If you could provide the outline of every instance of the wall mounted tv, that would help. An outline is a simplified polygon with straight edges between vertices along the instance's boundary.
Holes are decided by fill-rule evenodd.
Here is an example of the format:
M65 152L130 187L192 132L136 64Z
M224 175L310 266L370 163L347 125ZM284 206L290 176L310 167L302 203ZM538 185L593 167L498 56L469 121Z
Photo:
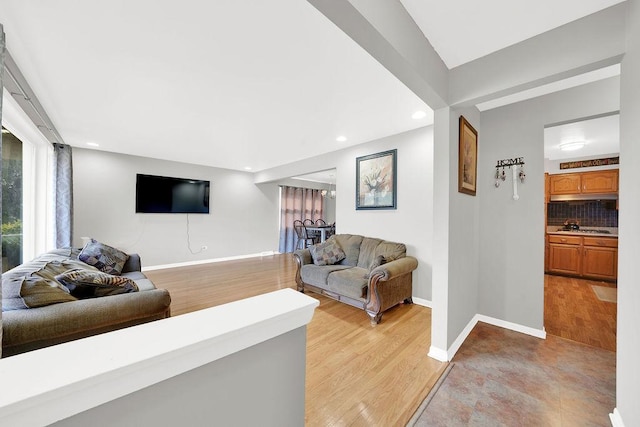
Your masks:
M209 213L209 204L210 182L205 180L201 180L137 174L136 183L136 213Z

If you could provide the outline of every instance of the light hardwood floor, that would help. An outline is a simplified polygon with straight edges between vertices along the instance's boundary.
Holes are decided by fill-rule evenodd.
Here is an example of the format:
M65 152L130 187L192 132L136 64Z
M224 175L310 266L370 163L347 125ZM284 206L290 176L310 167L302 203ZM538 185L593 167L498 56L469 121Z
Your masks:
M437 362L427 356L430 345L431 323L431 309L415 305L399 305L386 312L380 324L372 328L365 312L316 294L308 293L321 302L307 330L306 419L307 426L404 426L424 399L446 367L445 363ZM290 254L264 257L145 272L158 287L169 289L172 297L172 316L178 315L289 287L295 289L295 262Z

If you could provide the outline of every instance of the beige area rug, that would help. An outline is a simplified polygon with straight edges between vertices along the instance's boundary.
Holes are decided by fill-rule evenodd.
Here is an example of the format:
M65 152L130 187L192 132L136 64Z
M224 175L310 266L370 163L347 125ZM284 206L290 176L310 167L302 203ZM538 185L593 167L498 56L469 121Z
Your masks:
M612 288L594 285L591 286L599 300L609 302L617 303L617 288Z

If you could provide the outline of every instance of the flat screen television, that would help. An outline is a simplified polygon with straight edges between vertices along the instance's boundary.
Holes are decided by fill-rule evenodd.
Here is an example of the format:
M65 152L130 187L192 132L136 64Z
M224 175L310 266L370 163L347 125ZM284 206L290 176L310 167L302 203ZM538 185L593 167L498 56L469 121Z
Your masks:
M205 180L201 180L137 174L136 181L136 213L209 213L209 204L210 182Z

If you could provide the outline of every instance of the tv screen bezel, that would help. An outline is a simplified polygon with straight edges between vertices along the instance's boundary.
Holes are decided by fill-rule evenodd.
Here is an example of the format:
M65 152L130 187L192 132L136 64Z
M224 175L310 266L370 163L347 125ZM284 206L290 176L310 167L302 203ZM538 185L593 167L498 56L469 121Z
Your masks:
M210 214L210 180L177 177L137 173L136 176L135 213L146 214ZM206 210L198 210L192 209L184 210L176 210L172 208L168 209L150 209L141 203L141 191L144 191L140 187L140 177L151 178L154 180L169 181L175 184L187 184L200 185L204 184L205 188L205 191L203 203Z

